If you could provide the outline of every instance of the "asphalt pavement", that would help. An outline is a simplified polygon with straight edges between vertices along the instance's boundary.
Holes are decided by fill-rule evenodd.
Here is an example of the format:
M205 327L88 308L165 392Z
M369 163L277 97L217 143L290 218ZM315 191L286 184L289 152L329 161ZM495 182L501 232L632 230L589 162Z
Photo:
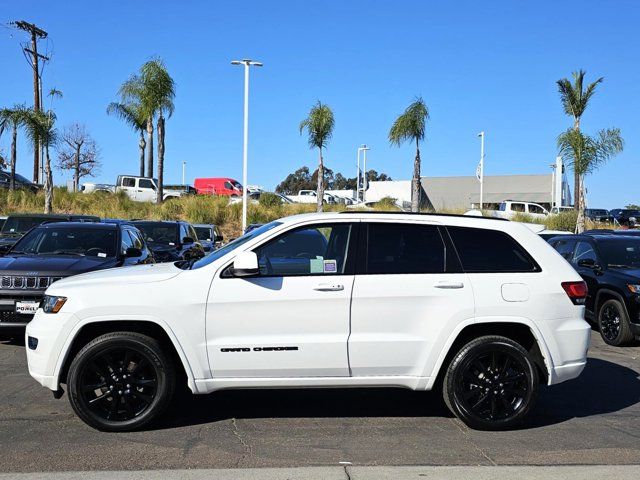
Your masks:
M0 341L0 472L95 471L105 470L228 469L266 467L333 467L332 472L353 469L354 474L366 466L404 466L605 465L640 465L640 347L616 348L604 345L598 334L594 333L588 366L578 379L543 389L530 421L521 429L508 432L474 432L451 416L436 393L389 389L273 390L224 391L204 396L178 395L164 418L149 430L131 433L100 433L83 424L73 413L65 396L58 400L28 376L24 345ZM375 476L385 470L371 470L373 478L421 478L436 470L406 470L408 476ZM139 478L170 478L161 474ZM471 474L465 469L456 471L461 475Z

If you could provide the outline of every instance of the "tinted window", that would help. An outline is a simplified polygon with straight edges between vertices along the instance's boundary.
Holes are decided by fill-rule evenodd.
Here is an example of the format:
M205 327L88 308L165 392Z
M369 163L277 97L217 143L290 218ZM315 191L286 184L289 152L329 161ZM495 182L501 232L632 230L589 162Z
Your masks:
M155 190L155 186L151 180L147 179L140 179L139 182L139 187L142 188L147 189L151 189Z
M604 261L609 267L616 268L636 268L640 267L640 239L636 238L616 238L598 242L599 249L602 255Z
M525 212L525 205L521 203L512 203L511 206L511 210L517 212Z
M560 240L554 242L553 246L567 261L571 261L575 244L575 240Z
M577 264L581 260L589 259L597 261L597 256L591 244L587 242L583 241L578 241L573 258L573 262Z
M122 186L127 187L135 187L135 180L134 178L125 177L122 181Z
M224 183L224 187L229 190L232 190L233 188L233 187L230 182L226 181Z
M133 240L130 236L126 230L122 231L121 250L121 254L125 254L127 249L133 247L134 245Z
M2 233L16 234L20 233L24 233L32 228L41 224L48 219L45 217L13 217L9 216L6 221L2 228Z
M531 213L540 214L544 214L545 212L542 207L541 207L537 205L531 205L530 203L529 208L529 212Z
M447 227L459 256L464 270L468 272L528 272L539 271L539 268L527 252L509 235L500 231L476 228L456 227Z
M134 247L138 248L142 250L144 249L144 242L142 237L141 234L132 230L128 230L127 232L130 236Z
M287 232L281 235L274 240L256 249L261 275L266 276L323 275L340 274L344 273L351 228L350 224L337 224L333 225L320 225L302 228Z
M117 249L116 241L117 237L115 229L82 228L76 229L68 227L64 228L37 228L31 231L15 244L13 252L30 253L34 254L75 255L103 257L115 257Z
M367 226L366 271L370 274L399 274L422 273L443 273L445 269L445 247L437 226L428 225L379 223L372 223Z

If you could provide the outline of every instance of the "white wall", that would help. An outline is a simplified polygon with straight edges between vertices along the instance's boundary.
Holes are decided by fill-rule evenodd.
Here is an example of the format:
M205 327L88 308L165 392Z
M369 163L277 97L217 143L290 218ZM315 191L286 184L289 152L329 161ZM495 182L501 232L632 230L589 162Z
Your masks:
M368 188L366 194L366 201L378 201L386 197L394 198L398 203L409 202L411 201L411 180L402 180L400 181L372 181L368 183Z

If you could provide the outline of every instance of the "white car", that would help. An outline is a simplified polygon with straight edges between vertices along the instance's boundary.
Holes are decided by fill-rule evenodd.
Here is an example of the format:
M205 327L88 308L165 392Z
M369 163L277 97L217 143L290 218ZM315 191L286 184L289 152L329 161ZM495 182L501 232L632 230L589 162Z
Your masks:
M543 219L547 217L549 213L545 208L538 204L524 201L505 200L498 205L498 210L492 211L493 217L511 219L518 214L524 214L534 218Z
M200 260L115 269L75 276L52 284L26 333L29 374L59 397L63 392L60 385L66 383L72 408L85 423L102 430L123 431L142 427L160 414L169 403L176 382L185 381L193 393L202 394L228 388L397 387L426 391L442 385L445 401L453 413L473 428L503 430L521 422L533 407L540 383L553 385L578 376L585 366L591 328L584 320L585 282L553 248L520 223L486 218L422 214L347 212L292 216L261 226Z

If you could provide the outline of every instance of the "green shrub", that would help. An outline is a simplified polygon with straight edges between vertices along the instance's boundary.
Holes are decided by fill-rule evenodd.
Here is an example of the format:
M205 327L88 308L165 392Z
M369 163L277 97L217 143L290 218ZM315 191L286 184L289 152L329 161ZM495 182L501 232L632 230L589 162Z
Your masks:
M544 223L547 229L552 230L557 230L574 232L576 227L577 219L577 211L570 211L568 212L563 212L556 215L550 215L544 219Z
M272 208L278 206L282 204L282 200L279 196L274 193L270 192L262 192L259 198L259 205L268 208Z

